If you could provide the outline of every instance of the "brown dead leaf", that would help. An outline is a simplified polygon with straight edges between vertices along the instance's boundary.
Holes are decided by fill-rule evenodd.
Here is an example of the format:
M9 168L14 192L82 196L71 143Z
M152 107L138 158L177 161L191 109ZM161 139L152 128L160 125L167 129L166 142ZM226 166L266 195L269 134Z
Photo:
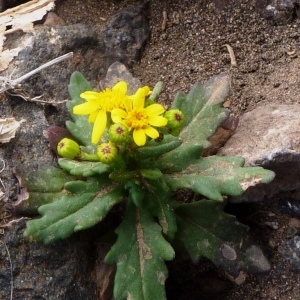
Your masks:
M17 121L16 122L15 118L7 118L3 119L0 119L0 143L6 143L10 141L11 139L15 137L15 134L18 128L20 127L21 123L25 122L25 120Z

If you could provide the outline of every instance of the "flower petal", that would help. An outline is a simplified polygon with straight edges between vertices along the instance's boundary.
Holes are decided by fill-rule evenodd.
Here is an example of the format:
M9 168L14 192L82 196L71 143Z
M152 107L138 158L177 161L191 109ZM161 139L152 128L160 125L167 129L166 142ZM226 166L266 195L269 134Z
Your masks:
M148 128L143 129L145 134L153 139L155 139L159 137L159 132L154 128L150 126L146 127Z
M152 116L154 117L149 117L148 119L148 123L153 126L160 127L166 126L168 122L169 121L165 118L161 116Z
M123 94L125 95L127 92L127 83L125 81L121 81L119 82L112 87L112 91L118 91Z
M152 104L145 108L146 110L147 115L150 116L154 115L158 115L162 114L165 110L163 106L159 104Z
M138 146L142 146L145 145L146 141L146 136L143 129L135 129L133 132L133 137L134 141Z
M145 97L145 93L142 88L139 88L133 97L133 107L136 108L144 108Z
M99 104L91 102L86 102L81 104L80 104L73 107L73 112L74 114L83 115L89 114L95 111L99 108Z
M90 114L88 118L88 122L90 123L94 123L96 118L98 114L98 110L95 111L91 113Z
M101 100L102 93L100 92L88 91L86 91L82 93L81 92L80 97L86 100L87 101L95 101L100 102Z
M124 110L116 108L117 109L113 109L111 113L111 118L114 123L122 123L122 119L126 118L127 114Z
M132 111L132 103L133 97L129 96L125 98L124 103L125 108L127 112Z
M91 142L94 144L97 144L103 134L106 127L107 119L106 111L102 110L101 109L98 113L93 127L92 136Z

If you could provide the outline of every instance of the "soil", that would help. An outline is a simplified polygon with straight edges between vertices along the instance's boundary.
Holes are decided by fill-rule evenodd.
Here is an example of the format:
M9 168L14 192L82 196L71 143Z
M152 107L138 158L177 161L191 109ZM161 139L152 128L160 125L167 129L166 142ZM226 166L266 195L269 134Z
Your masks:
M298 74L300 66L299 29L300 19L295 19L287 25L273 25L258 14L254 0L221 1L197 0L151 0L149 15L151 30L151 36L140 62L131 67L131 72L145 85L154 86L157 81L163 80L165 87L160 100L169 105L178 91L187 92L196 81L204 81L217 74L224 72L230 74L232 87L230 99L225 103L235 114L240 115L258 106L271 103L278 104L300 104L300 87ZM284 259L278 250L287 239L291 220L290 216L282 214L277 205L279 200L286 195L280 195L276 198L258 204L236 208L235 206L228 208L239 215L240 219L250 226L251 232L265 251L272 266L271 272L263 275L248 275L243 284L231 283L224 272L208 264L215 281L226 278L230 288L221 289L221 293L209 298L233 300L276 299L284 300L300 298L300 276L298 271ZM92 25L96 23L104 28L114 13L130 5L138 5L142 1L84 0L57 0L56 13L68 24L81 22ZM206 299L204 295L198 297L196 276L201 268L200 263L195 266L185 265L177 271L182 273L183 279L178 283L172 274L173 283L180 285L188 290L184 296L173 296L169 299ZM272 213L279 227L269 229L257 219L258 213L264 221ZM238 66L233 66L226 44L232 47ZM163 29L163 11L168 15ZM256 214L256 218L244 218ZM194 286L186 283L194 280ZM227 294L221 294L225 289ZM170 273L174 273L174 266ZM212 284L208 279L207 284Z

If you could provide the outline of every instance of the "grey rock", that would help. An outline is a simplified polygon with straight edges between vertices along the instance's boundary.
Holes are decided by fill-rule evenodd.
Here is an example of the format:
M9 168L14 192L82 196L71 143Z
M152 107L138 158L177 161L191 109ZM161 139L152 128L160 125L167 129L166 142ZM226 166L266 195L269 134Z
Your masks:
M105 35L106 55L115 61L119 61L128 66L130 66L140 60L143 50L150 36L150 28L148 18L149 1L145 1L142 5L129 8L119 12L115 15L105 31Z
M292 265L298 269L300 269L300 237L298 236L296 236L289 240L279 249L282 254Z
M257 0L256 3L256 7L261 16L271 22L272 24L277 25L284 25L288 24L292 22L295 16L297 6L296 1L288 0Z
M229 198L231 202L254 202L262 200L265 196L270 198L280 192L296 190L300 190L300 136L299 132L300 124L300 105L267 105L269 106L259 107L252 111L247 113L241 117L238 129L232 137L218 153L220 155L235 155L245 157L245 166L258 165L275 172L275 178L270 184L260 184L254 187L250 187L242 196Z
M91 242L82 236L74 236L71 238L49 246L44 246L40 244L29 243L23 239L24 220L6 229L0 246L1 261L0 276L0 299L10 299L11 287L11 280L13 280L13 299L45 299L49 300L60 299L96 299L96 285L90 278L93 268L93 256L89 246ZM10 258L12 262L10 265Z
M96 80L104 76L105 72L103 62L105 61L104 57L105 47L103 40L95 30L83 24L73 24L75 25L40 26L36 26L35 30L20 37L11 37L7 44L8 49L19 47L23 48L13 60L5 72L8 75L13 73L13 79L17 78L51 60L66 53L70 52L74 53L73 59L56 64L33 76L22 83L22 89L32 97L37 96L44 95L45 100L54 101L60 101L68 98L68 84L71 74L76 70L81 72L90 80Z

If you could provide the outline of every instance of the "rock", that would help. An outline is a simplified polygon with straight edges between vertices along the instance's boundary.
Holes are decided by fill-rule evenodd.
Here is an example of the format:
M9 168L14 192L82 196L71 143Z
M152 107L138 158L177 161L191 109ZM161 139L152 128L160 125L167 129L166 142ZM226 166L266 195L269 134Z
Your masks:
M10 37L6 46L11 49L20 47L21 51L13 60L6 71L7 74L13 74L13 79L17 78L51 60L66 53L70 52L74 53L73 59L68 60L54 65L31 77L22 83L22 89L31 95L31 97L43 95L45 100L52 101L60 101L68 98L68 84L71 74L76 70L81 72L89 79L97 80L105 75L105 71L103 61L105 61L104 57L105 47L103 40L96 31L86 25L78 24L62 26L43 26L45 25L36 26L34 31L23 35L20 37Z
M282 200L281 198L278 204L279 204L279 209L280 209L282 213L290 215L290 216L300 218L300 198L296 199L291 199L283 198Z
M140 60L142 52L150 36L150 29L147 14L148 16L149 1L145 1L142 5L129 8L119 12L115 15L105 31L106 55L112 60L121 62L128 66L130 66Z
M29 243L23 239L24 221L20 221L5 229L3 238L0 244L1 261L0 276L0 299L97 299L96 294L96 284L90 279L93 268L93 252L90 247L91 241L83 235L78 235L68 239L49 246L44 246L40 244ZM11 278L13 280L13 298L10 298L11 294ZM10 259L13 261L10 266ZM13 278L10 277L12 272Z
M294 18L296 10L296 2L291 0L257 0L256 3L256 7L261 16L271 22L272 24L277 25L284 25L288 24L292 22Z
M65 24L64 20L60 18L57 14L51 11L49 12L48 12L45 20L44 25L54 26L55 25L65 25Z
M295 267L298 269L300 269L300 236L296 236L286 242L280 249L280 251L285 258Z
M247 113L240 118L240 125L236 132L218 153L220 155L233 155L245 157L245 166L258 165L275 172L275 179L271 183L266 185L262 184L249 188L242 196L229 198L231 202L254 202L262 200L266 196L270 198L280 192L295 190L300 189L300 137L299 133L300 123L300 105L267 105L269 106L259 107L252 111Z

